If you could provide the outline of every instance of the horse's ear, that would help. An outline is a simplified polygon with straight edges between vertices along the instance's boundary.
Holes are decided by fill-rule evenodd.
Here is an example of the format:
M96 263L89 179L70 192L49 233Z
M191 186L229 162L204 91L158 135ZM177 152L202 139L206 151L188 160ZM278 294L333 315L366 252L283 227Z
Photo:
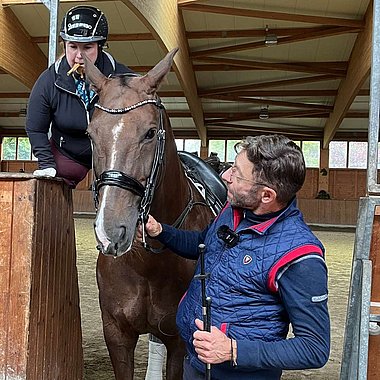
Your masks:
M103 86L103 85L107 79L101 72L88 58L84 52L82 52L82 58L83 56L85 70L86 80L89 82L96 92L100 92Z
M171 68L175 54L178 52L179 48L175 48L168 53L164 58L143 77L140 79L145 83L147 87L146 92L151 93L156 92L162 81L166 76L169 72Z

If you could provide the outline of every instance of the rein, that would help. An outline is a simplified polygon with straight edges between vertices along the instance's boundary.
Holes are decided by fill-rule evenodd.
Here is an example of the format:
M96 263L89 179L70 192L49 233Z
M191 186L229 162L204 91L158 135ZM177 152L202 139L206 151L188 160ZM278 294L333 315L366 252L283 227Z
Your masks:
M156 250L150 247L146 241L147 232L146 234L145 226L153 199L154 194L157 182L158 175L162 164L165 148L165 131L163 125L163 113L165 109L160 99L157 98L153 99L147 99L130 106L122 108L108 108L96 103L95 107L105 112L112 114L124 114L143 106L150 104L156 106L159 110L159 119L157 135L157 142L151 172L149 176L145 188L139 181L125 173L117 170L108 170L101 173L98 179L96 176L92 186L93 196L96 210L98 210L99 200L99 191L104 186L115 186L128 191L141 197L138 220L141 224L142 228L142 242L144 247L152 252L157 253L163 250ZM173 226L179 228L182 224L192 209L194 205L203 202L194 202L191 186L189 186L190 190L190 199L187 205L180 215L173 224ZM95 171L93 170L95 176Z

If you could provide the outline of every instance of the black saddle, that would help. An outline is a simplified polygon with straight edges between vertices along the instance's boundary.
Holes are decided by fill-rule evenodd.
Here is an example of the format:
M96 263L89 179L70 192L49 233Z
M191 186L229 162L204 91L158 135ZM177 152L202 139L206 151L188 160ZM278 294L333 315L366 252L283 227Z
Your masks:
M214 169L200 158L192 154L185 151L179 151L178 154L187 175L195 184L199 184L205 189L205 195L204 193L206 203L211 207L215 214L218 214L224 206L227 200L227 189L224 183Z

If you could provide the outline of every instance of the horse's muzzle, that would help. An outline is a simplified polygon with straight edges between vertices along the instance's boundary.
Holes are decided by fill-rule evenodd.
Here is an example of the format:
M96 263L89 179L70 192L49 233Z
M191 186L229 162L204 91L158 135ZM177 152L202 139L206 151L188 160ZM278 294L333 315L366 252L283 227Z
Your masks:
M96 247L99 252L106 256L120 257L121 256L128 252L130 250L131 246L126 250L124 249L120 249L118 243L113 244L111 243L106 246L108 247L104 247L101 243L96 246Z

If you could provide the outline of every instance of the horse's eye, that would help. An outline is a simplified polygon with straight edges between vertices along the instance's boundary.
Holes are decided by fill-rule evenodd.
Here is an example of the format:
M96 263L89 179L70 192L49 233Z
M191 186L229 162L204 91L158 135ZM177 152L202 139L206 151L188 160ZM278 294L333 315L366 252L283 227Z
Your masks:
M145 138L146 139L151 139L155 136L156 132L155 128L152 128L146 133Z

